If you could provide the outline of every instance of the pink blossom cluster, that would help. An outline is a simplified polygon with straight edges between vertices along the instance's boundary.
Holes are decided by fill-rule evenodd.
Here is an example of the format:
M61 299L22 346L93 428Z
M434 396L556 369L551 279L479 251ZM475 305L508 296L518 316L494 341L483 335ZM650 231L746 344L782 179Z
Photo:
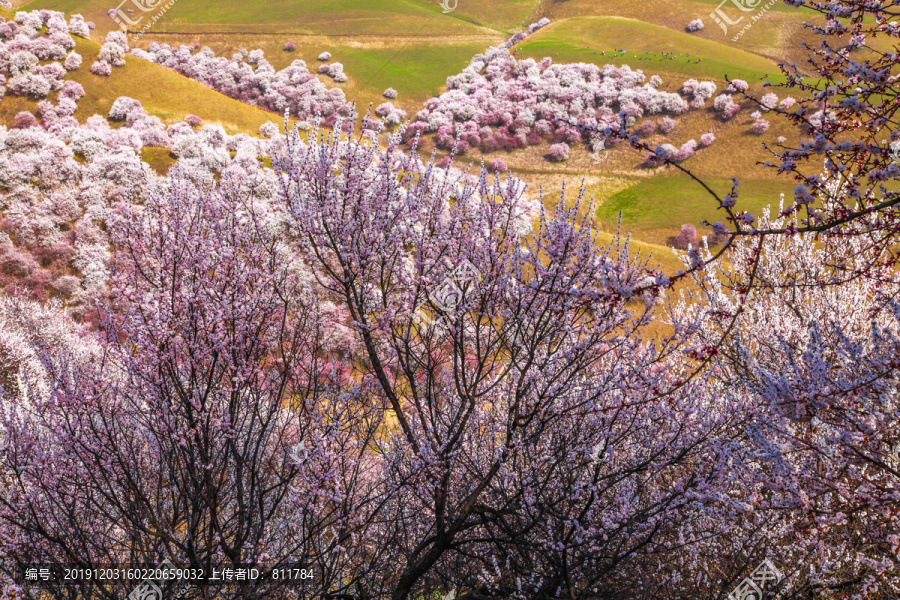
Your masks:
M732 79L726 87L726 92L731 93L742 93L746 92L749 88L749 84L745 80L739 79Z
M396 125L406 119L406 112L399 108L394 106L391 102L385 102L378 106L375 111L376 116L383 118L385 123L388 125Z
M112 31L106 37L101 45L101 50L96 61L91 66L91 72L97 75L106 76L110 76L113 66L120 67L125 65L124 57L128 53L129 47L126 34L121 31Z
M139 200L158 185L166 185L141 158L140 150L146 146L169 147L180 165L202 181L225 175L264 198L274 195L277 185L271 170L263 171L257 159L284 138L275 132L272 140L262 140L242 134L229 136L217 125L206 125L195 131L187 121L166 127L158 117L148 115L138 100L120 96L110 108L109 121L123 122L121 127L112 127L104 116L94 115L81 125L73 116L84 90L76 81L65 81L56 104L46 100L39 101L37 115L27 111L15 116L13 129L0 128L0 188L4 189L0 220L0 289L42 300L55 297L66 304L78 318L92 318L91 304L103 294L108 278L108 241L102 225L113 216L117 203Z
M754 121L751 127L751 132L757 135L760 135L768 131L770 124L766 119L758 118Z
M760 106L763 112L766 112L775 108L779 103L779 99L777 94L771 92L762 96L760 100Z
M550 19L545 17L536 22L531 24L528 28L528 33L530 34L544 27L550 23Z
M734 102L732 95L727 93L719 95L715 98L713 107L715 111L721 113L723 119L728 120L735 116L741 109L740 104Z
M551 145L549 149L548 158L553 162L558 162L566 160L569 158L569 146L564 143L557 143Z
M778 105L778 109L782 111L786 111L793 107L797 103L796 99L790 96L786 96Z
M698 240L696 227L691 224L683 224L679 233L673 238L673 246L678 249L683 250L687 250L691 247L696 248L698 245Z
M299 59L292 62L290 66L277 72L265 58L263 51L258 49L250 52L239 52L230 59L218 56L210 49L205 47L195 53L190 46L175 47L154 42L146 50L134 49L131 54L174 70L230 97L281 114L286 110L301 120L311 120L320 115L330 126L340 116L349 116L351 108L345 97L344 92L338 88L328 88L309 71L305 62ZM331 65L323 65L336 80L344 71L338 62Z
M337 62L329 64L322 64L317 68L318 73L326 75L338 82L345 82L348 78L344 72L342 63Z
M69 51L76 47L63 14L55 11L42 10L17 13L14 21L0 23L0 99L5 94L27 96L37 99L44 98L51 92L62 88L67 69L80 62L80 55Z
M672 118L666 115L658 124L658 128L659 132L663 134L667 134L672 132L676 126L677 122Z
M717 87L715 83L711 81L700 82L693 78L686 81L683 85L682 90L682 94L688 95L692 96L691 102L693 106L700 108L704 106L707 100L713 97L716 91Z
M750 263L752 255L759 258L754 273L758 293L745 295L746 274L731 266L705 271L695 278L702 298L681 304L686 314L701 306L709 317L700 332L705 344L719 338L724 327L731 327L742 350L718 361L714 379L742 389L748 402L742 413L748 424L745 437L728 451L735 457L756 455L739 479L754 517L744 523L738 536L749 535L754 523L767 519L765 538L785 552L781 563L816 564L815 585L844 590L851 580L862 582L850 598L895 597L900 591L896 534L900 529L900 518L896 511L896 496L900 487L900 451L897 434L900 423L897 359L900 348L900 307L895 300L899 285L891 267L883 264L872 269L870 261L879 254L866 240L846 235L833 236L809 233L765 238L764 244L749 236L734 239L732 260ZM759 229L797 228L799 220L777 216L778 208L762 213ZM799 544L794 532L801 529L814 536ZM864 217L874 224L881 216ZM834 277L851 271L853 277Z
M487 152L502 148L509 150L541 143L546 137L556 143L575 144L584 136L587 143L603 138L601 130L608 127L619 128L621 121L619 113L623 111L630 122L646 114L672 113L679 114L688 110L689 104L677 94L657 90L659 82L644 83L645 75L628 67L608 65L601 67L588 63L552 64L550 57L538 62L533 59L517 60L508 49L526 35L521 32L499 47L492 47L482 54L476 54L463 72L447 78L447 91L437 97L429 99L405 132L406 140L426 132L435 132L437 147L448 150L453 146L457 133L461 132L463 144L457 147L457 153L476 146ZM579 132L559 123L558 119L571 119L592 130Z

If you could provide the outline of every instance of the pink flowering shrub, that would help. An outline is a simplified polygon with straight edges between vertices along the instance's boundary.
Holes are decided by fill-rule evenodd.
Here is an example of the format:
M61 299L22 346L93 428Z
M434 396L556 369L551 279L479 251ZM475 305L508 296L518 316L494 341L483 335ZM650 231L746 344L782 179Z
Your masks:
M393 88L388 88L383 92L383 96L388 99L392 100L396 98L398 94L397 90Z
M505 162L501 159L497 157L490 165L490 171L496 173L503 173L508 171L508 167Z
M695 91L699 85L699 81L695 79L691 78L683 83L681 93L685 95L692 95Z
M760 135L768 131L770 125L768 121L764 119L759 118L752 125L750 130L753 134Z
M285 43L284 47L284 51L288 52L292 52L296 51L297 46L296 45L293 41L289 41Z
M729 94L722 94L715 98L713 107L715 111L719 112L724 120L728 120L730 119L741 110L740 105L734 102L732 96Z
M697 141L692 139L683 144L672 156L673 161L680 162L686 160L694 155L698 146Z
M41 74L40 69L34 69L28 71L22 72L11 78L7 83L7 90L9 94L23 96L29 96L35 98L42 98L48 95L53 88L50 80Z
M86 38L90 38L90 29L83 16L79 14L74 14L71 18L68 24L69 32L75 35Z
M109 62L101 61L98 60L93 63L90 69L91 73L101 76L109 76L112 72L112 68Z
M651 119L647 119L642 121L633 129L633 133L638 136L644 138L648 137L654 134L656 130L656 125Z
M760 101L761 108L765 111L772 110L778 105L779 99L776 93L768 93L763 95Z
M15 117L14 116L12 127L16 129L25 129L38 126L37 120L34 114L27 111L19 112Z
M281 131L280 127L275 123L271 121L268 121L259 127L259 133L262 137L269 138L273 138L278 135Z
M698 108L703 107L707 101L714 96L718 86L713 81L705 81L697 83L692 92L692 97L691 104Z
M338 62L328 64L324 64L319 66L318 71L319 73L327 75L337 80L342 79L343 71L343 65Z
M749 87L748 83L746 81L739 79L733 79L728 85L725 90L726 92L731 93L742 93L747 91Z
M70 80L65 82L60 93L60 98L69 98L77 101L85 95L85 91L82 85L75 81Z
M331 59L332 57L331 53L326 51L327 52L323 52L317 57L319 61L327 61Z
M67 56L63 67L67 70L75 70L79 68L82 63L82 59L81 55L76 52L72 51Z
M550 146L548 157L551 162L559 162L567 160L569 157L569 146L564 143L557 143Z
M375 111L376 116L383 118L388 125L397 125L406 118L406 112L396 107L390 102L385 102L378 106Z
M658 127L660 133L667 134L674 130L676 125L676 121L670 117L666 116L659 122Z
M788 96L781 100L781 101L778 105L778 109L782 111L786 111L793 107L796 103L796 99L790 96Z
M123 96L115 100L109 112L108 119L115 121L124 121L133 120L137 114L143 114L143 108L139 100Z
M672 244L675 248L682 250L686 250L690 247L696 248L698 245L698 240L696 228L690 224L683 224L680 231L673 239Z
M125 65L124 58L128 51L129 47L125 33L121 31L112 31L106 37L102 43L100 52L97 61L91 66L91 72L95 74L108 76L111 72L111 66L121 67Z
M544 27L550 23L550 19L545 17L536 22L531 24L528 28L528 33L530 34Z
M189 114L185 117L184 121L193 127L197 127L203 124L203 118L193 114Z
M713 132L709 132L702 135L700 139L700 147L707 147L711 145L715 140L716 138Z

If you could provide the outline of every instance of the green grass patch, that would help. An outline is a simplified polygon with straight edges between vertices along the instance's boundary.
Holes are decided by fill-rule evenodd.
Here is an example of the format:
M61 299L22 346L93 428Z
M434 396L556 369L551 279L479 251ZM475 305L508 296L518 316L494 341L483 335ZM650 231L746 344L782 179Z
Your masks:
M702 219L711 222L724 220L724 211L719 209L716 201L698 184L682 175L673 175L638 181L631 187L613 194L602 202L596 213L603 230L614 232L621 211L623 233L630 233L637 239L646 243L666 246L670 243L669 238L677 234L682 224L691 224L697 227L698 234L709 233L701 224ZM794 184L787 179L774 181L766 180L741 180L737 210L746 210L758 218L764 208L769 206L777 211L780 201L780 194L784 193L789 202ZM706 182L721 197L731 190L731 180L719 179Z
M172 155L169 148L153 147L143 147L140 152L142 160L148 164L157 174L164 175L168 172L169 168L176 163L177 159Z
M520 46L520 54L533 47L537 52L544 43L546 48L555 48L562 53L560 59L596 61L610 58L610 52L617 49L628 50L617 59L650 73L674 70L687 76L721 77L726 74L736 78L738 72L762 75L780 73L776 62L745 50L637 20L613 17L583 17L552 23L532 36ZM663 57L663 53L677 53L680 57L670 61ZM686 54L691 54L692 60L688 63ZM638 60L646 55L651 60ZM602 56L599 51L606 51L607 57Z
M319 35L337 34L416 35L450 35L477 32L483 27L465 16L465 12L443 14L439 4L422 0L382 0L375 2L364 0L244 0L228 2L220 0L177 0L160 18L150 31L214 32L219 31L244 32L300 32ZM118 26L105 12L117 5L106 0L35 0L25 4L21 10L47 9L63 11L67 14L80 13L97 24L100 32L104 33ZM523 12L519 6L526 0L493 0L479 23L499 19L498 23L510 26ZM158 15L165 3L144 13L135 3L125 3L121 8L132 21L144 20L132 29L140 29L146 21ZM472 17L479 12L472 10Z

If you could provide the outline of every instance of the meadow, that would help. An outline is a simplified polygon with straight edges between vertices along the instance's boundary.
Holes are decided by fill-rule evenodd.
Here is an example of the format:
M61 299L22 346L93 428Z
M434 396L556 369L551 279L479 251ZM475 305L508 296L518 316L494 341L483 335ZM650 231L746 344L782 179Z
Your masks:
M203 0L175 3L134 46L146 48L150 41L205 46L226 57L242 48L264 50L266 59L278 70L299 57L314 66L317 54L327 50L343 66L349 80L339 84L318 74L325 85L341 87L360 113L383 102L382 92L390 86L399 92L394 104L413 118L427 100L443 92L447 77L459 73L473 55L499 43L515 31L545 16L552 23L515 46L517 59L551 57L555 63L583 62L629 66L663 78L663 89L676 92L687 78L715 81L720 91L726 84L725 77L748 80L751 92L760 93L764 82L781 83L777 61L788 58L809 35L802 28L803 13L777 4L735 43L708 19L714 0L648 0L639 4L603 0L539 1L529 0L496 0L474 3L463 0L447 15L435 1L395 0L374 4L357 0L295 2L287 1L226 3ZM664 245L683 223L700 224L702 197L692 201L684 176L642 166L642 156L624 146L610 151L605 163L592 162L584 146L573 147L569 161L554 164L545 160L546 145L510 151L483 152L472 150L456 162L504 160L515 174L527 175L550 196L557 194L565 180L570 188L583 176L594 182L588 188L602 208L598 213L606 224L620 207L624 212L623 223L638 241ZM76 74L88 92L76 117L105 112L120 94L139 99L150 113L172 124L191 112L232 132L256 133L261 123L282 118L206 90L201 85L132 57L122 72L102 82L94 74ZM749 134L748 108L732 121L723 122L709 107L683 116L676 138L683 141L714 130L717 140L712 148L698 153L684 165L699 176L716 180L738 175L761 203L778 203L778 193L790 189L790 182L776 183L777 176L756 164L771 157L761 144L784 134L793 142L791 129L774 118L765 137ZM15 7L25 9L43 8L81 14L96 23L95 40L117 27L105 12L112 7L102 0L38 0ZM30 101L8 97L0 107L0 113L7 122ZM688 20L706 16L707 27L693 34L684 31ZM80 39L79 50L87 57L95 56L100 46ZM284 51L286 42L294 42L296 50ZM630 181L626 191L613 182ZM426 135L423 150L432 148ZM650 143L670 141L651 137Z

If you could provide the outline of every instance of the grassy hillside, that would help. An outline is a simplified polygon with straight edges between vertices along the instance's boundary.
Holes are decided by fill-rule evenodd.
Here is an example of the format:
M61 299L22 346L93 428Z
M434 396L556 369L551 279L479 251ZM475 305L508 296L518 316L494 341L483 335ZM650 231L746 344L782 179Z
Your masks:
M386 0L376 3L359 0L245 0L178 0L135 45L145 47L152 39L176 45L200 43L227 57L240 48L263 48L270 63L280 69L299 57L314 67L318 53L328 50L343 65L350 80L340 85L326 78L327 85L341 87L362 113L370 103L381 104L383 90L391 86L400 92L395 101L412 119L427 99L442 92L447 76L458 73L474 55L545 15L554 21L517 47L518 58L551 56L555 62L624 63L649 75L660 74L665 90L677 91L686 78L713 79L722 91L726 77L747 79L753 92L762 92L763 81L781 82L776 62L786 58L796 61L801 41L812 39L801 26L811 16L777 3L735 42L708 17L718 5L718 0L642 0L638 3L618 0L458 0L454 11L444 15L437 0ZM566 180L570 190L582 178L600 206L597 214L610 232L621 209L624 228L671 261L668 240L685 223L716 218L711 202L687 177L673 169L647 169L643 155L624 144L606 152L606 160L596 163L582 146L572 148L570 159L560 164L546 161L547 143L509 153L502 151L485 155L473 150L458 162L504 159L516 175L554 195ZM167 70L132 57L108 79L87 72L100 47L94 42L79 40L78 51L85 56L85 64L74 76L89 93L79 104L78 118L105 113L119 94L139 98L149 112L171 123L192 112L231 131L256 132L262 122L281 118L230 99ZM725 124L709 108L682 114L672 135L652 135L647 142L680 144L714 131L717 141L682 164L693 172L723 187L734 174L745 180L742 190L754 209L777 201L779 193L794 186L757 164L772 157L762 144L774 145L779 135L794 143L798 135L782 120L770 117L771 129L761 137L749 133L751 108ZM105 0L36 0L24 3L25 9L46 8L81 14L97 23L96 39L117 26L105 13L112 5ZM0 118L6 119L35 103L18 98L6 98L0 106ZM685 33L687 22L699 17L707 24L701 32ZM171 159L164 152L146 156L161 168ZM294 53L282 50L288 40L298 45Z
M692 184L677 176L666 176L643 181L635 180L634 185L613 194L598 208L597 215L606 231L615 231L620 213L624 230L632 232L636 238L651 244L668 245L671 237L682 223L695 224L699 234L709 233L699 226L702 219L711 222L724 220L724 214L717 206L716 201L697 184ZM789 181L753 180L742 180L740 189L742 193L740 199L741 207L755 215L761 214L762 209L768 206L778 210L781 193L791 198ZM731 180L714 179L706 182L721 197L731 190Z
M269 120L280 122L279 116L234 100L167 69L131 56L126 57L126 65L114 69L109 77L98 76L89 72L90 65L96 60L100 47L95 41L76 38L77 44L75 50L84 57L82 66L67 77L83 84L86 94L78 103L78 109L75 115L81 121L94 114L107 115L115 99L121 96L128 96L140 100L148 113L160 117L166 124L182 120L188 114L198 114L205 122L221 124L229 133L246 132L255 134L261 124ZM16 113L25 110L36 110L37 102L31 99L7 95L0 103L0 122L9 124ZM50 99L55 100L56 93L52 93Z
M726 74L747 79L760 79L766 74L774 76L779 72L775 61L762 57L741 48L728 46L719 41L700 38L693 35L630 18L612 17L578 17L554 22L531 36L521 45L517 55L537 55L548 50L559 53L558 60L626 63L645 72L693 77L720 78ZM607 59L611 52L618 49L628 50L614 61ZM664 57L662 53L679 54L678 58L672 59ZM608 56L598 55L599 51L604 51Z
M239 2L223 2L219 0L181 0L172 5L155 26L162 31L198 32L227 31L237 33L258 33L289 32L322 35L350 34L357 35L459 35L476 33L485 28L513 28L528 16L531 6L531 0L490 0L467 8L464 0L455 12L444 14L438 2L428 2L420 0L384 0L377 2L354 0L266 0L243 0ZM117 26L105 13L117 4L104 0L35 0L24 4L23 9L30 10L44 8L72 13L80 12L87 19L95 21L101 31L107 31ZM127 15L134 21L143 14L154 16L158 11L142 12L127 2L122 8L133 10Z

